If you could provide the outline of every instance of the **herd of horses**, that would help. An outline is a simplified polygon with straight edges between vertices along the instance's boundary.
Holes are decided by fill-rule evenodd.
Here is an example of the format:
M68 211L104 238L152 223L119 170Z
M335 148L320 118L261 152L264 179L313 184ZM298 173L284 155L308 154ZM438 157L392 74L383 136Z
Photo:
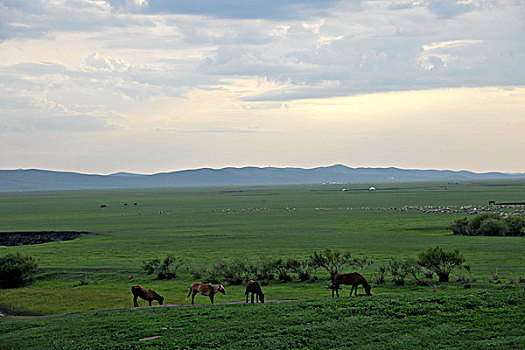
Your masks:
M357 291L357 286L362 285L365 290L366 295L370 296L371 287L363 276L355 272L353 273L339 273L331 277L332 283L331 287L332 291L332 297L334 297L334 292L339 298L339 290L341 285L351 285L350 297L355 290L355 296L358 296ZM204 284L200 282L193 282L186 297L187 300L192 295L192 304L194 304L194 299L196 294L200 294L209 297L212 304L214 303L214 297L216 293L227 294L223 285ZM137 300L140 296L140 298L149 302L149 306L152 306L152 301L156 300L160 305L164 305L164 298L152 290L137 285L131 287L133 298L134 306L139 307ZM247 304L248 302L248 297L251 292L251 303L254 303L254 296L257 302L264 303L264 294L258 282L253 280L249 280L246 285L245 294Z

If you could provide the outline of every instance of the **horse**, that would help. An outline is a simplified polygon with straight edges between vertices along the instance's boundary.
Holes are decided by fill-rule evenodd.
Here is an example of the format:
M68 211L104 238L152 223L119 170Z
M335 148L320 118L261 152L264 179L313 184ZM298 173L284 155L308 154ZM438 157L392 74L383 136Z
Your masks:
M191 286L188 294L186 298L187 300L191 294L192 296L192 304L194 304L194 298L197 293L199 293L204 296L209 296L212 304L214 303L214 295L219 292L225 295L225 287L221 284L219 285L205 284L198 282L194 282Z
M355 288L355 294L357 297L357 289L358 285L363 285L364 288L367 295L371 295L370 291L371 287L368 283L364 277L359 274L354 272L355 273L340 273L333 276L331 290L332 288L332 297L334 297L334 290L339 298L339 288L341 284L352 285L352 287L349 295L351 296Z
M249 280L246 285L246 289L245 293L246 299L246 303L248 303L248 296L250 292L251 294L251 303L254 303L254 293L256 297L256 301L259 302L264 303L264 295L258 282L257 282L253 280Z
M133 299L135 308L139 306L137 300L138 296L142 299L146 300L149 302L149 306L152 306L152 302L153 300L157 300L159 304L159 305L163 305L164 299L165 298L161 296L154 291L153 290L144 288L138 285L130 287L134 297Z

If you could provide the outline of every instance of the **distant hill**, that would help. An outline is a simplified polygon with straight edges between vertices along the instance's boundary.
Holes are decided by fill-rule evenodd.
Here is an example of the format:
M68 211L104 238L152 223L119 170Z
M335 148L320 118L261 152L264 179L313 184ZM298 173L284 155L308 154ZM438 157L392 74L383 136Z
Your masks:
M329 183L364 183L427 181L453 181L495 179L510 179L525 178L525 173L509 174L495 172L485 173L477 173L466 171L434 170L409 170L392 167L388 168L352 168L342 165L334 165L309 169L300 168L250 167L236 168L230 167L219 169L204 168L146 175L121 172L109 175L94 175L70 172L60 172L34 169L0 170L0 191L60 190L73 189L141 188L208 186L245 185L302 184Z

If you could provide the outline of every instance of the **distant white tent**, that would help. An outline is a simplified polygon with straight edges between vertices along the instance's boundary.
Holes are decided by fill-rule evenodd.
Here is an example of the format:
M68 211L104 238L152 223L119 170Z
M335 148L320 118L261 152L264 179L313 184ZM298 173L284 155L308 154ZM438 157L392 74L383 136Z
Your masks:
M376 188L372 186L372 187L369 188L369 191L375 191L376 189Z

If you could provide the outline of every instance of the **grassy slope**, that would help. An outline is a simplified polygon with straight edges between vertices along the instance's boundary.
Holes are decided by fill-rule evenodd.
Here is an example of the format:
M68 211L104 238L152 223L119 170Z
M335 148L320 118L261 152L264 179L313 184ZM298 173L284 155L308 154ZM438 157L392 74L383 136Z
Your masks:
M431 183L377 185L378 192L367 192L368 185L351 185L351 191L341 192L342 186L285 186L148 190L77 191L19 193L5 193L0 198L0 231L60 230L89 231L98 233L72 241L0 249L0 254L18 250L37 257L43 270L40 281L19 290L0 290L2 304L43 313L61 313L131 306L129 287L133 284L141 284L159 291L171 303L183 302L191 278L186 273L177 281L156 281L139 270L142 260L174 254L185 259L188 264L196 267L210 264L220 259L244 255L254 259L261 255L305 257L314 251L326 248L350 250L354 256L372 258L377 264L384 263L392 256L413 256L426 247L435 245L462 250L480 283L496 271L508 280L512 276L525 274L525 242L522 237L460 237L451 235L446 228L452 220L461 216L424 214L414 211L407 212L376 210L386 207L437 205L485 205L490 198L499 201L521 201L525 196L525 181L498 182L472 183L459 186ZM313 298L324 296L328 293L325 281L315 284L276 284L266 287L272 298L296 298L298 293ZM226 287L231 292L221 300L228 301L240 300L242 287ZM375 294L400 292L399 288L388 286L375 288ZM266 208L271 210L241 212L242 208ZM90 285L78 286L80 279L90 279ZM124 203L139 202L138 206L123 207ZM371 278L374 266L364 272ZM236 211L228 214L221 211L229 208ZM108 209L99 209L101 203L108 204ZM373 210L360 210L361 207L377 208ZM292 211L282 210L286 207L296 208Z
M96 349L181 348L245 349L252 348L282 349L305 348L316 349L339 348L378 349L392 348L405 349L485 349L489 348L506 349L524 349L525 337L523 317L525 310L525 295L523 290L511 290L424 294L419 293L376 296L365 298L342 298L338 300L326 299L283 304L261 304L205 307L163 308L148 308L92 312L40 317L5 317L0 319L0 349ZM140 339L154 336L162 336L154 340L140 341Z

